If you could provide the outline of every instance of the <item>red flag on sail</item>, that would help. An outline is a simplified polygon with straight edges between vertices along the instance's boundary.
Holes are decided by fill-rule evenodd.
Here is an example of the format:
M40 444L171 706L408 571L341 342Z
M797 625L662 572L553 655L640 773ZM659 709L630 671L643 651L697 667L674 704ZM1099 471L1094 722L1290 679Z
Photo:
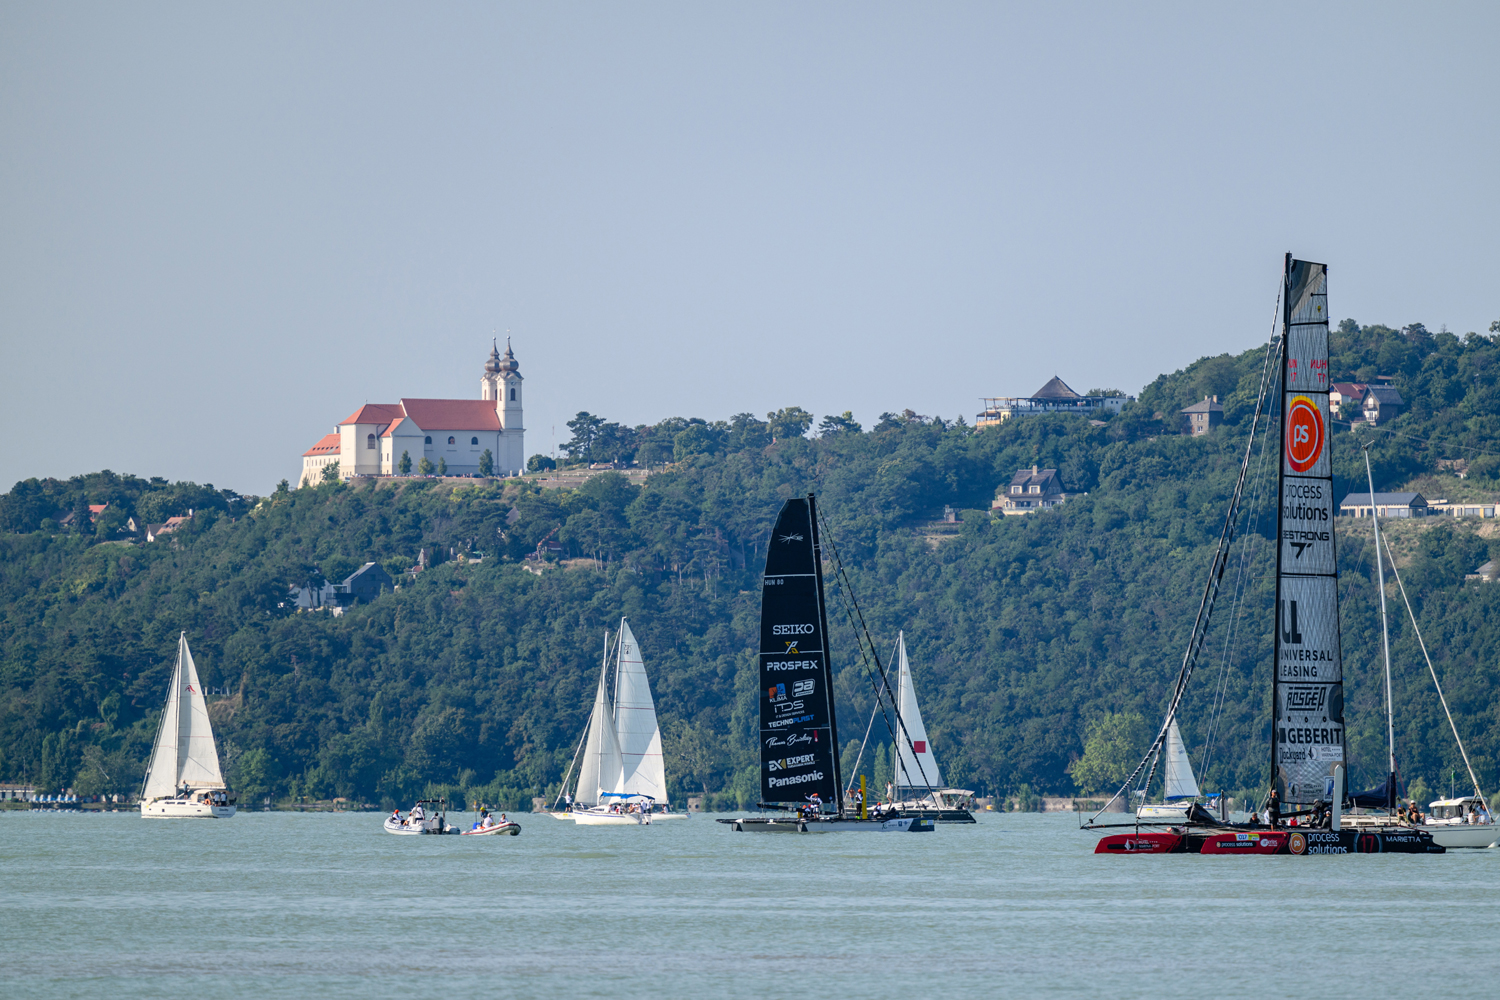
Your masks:
M927 746L925 739L912 742L915 753L920 754L926 752Z

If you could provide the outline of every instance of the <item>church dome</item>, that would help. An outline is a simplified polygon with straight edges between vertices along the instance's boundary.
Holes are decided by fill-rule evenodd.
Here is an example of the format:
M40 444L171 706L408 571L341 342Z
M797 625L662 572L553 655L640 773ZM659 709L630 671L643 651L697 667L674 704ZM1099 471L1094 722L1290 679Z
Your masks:
M488 374L497 374L501 369L501 363L499 358L497 346L492 343L492 350L489 357L484 366L484 371Z
M498 362L499 367L498 370L504 373L511 374L517 372L519 368L519 364L515 358L508 339L507 348L503 359Z

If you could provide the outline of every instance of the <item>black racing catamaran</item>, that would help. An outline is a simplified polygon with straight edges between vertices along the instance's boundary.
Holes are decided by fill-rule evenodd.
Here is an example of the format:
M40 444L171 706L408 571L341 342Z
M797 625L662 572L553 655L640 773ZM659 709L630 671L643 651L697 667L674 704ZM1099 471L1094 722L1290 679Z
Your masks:
M1424 830L1398 826L1352 829L1341 824L1342 809L1351 804L1345 774L1345 741L1329 411L1327 265L1297 260L1288 253L1284 270L1280 333L1269 346L1250 437L1210 575L1161 729L1144 759L1114 798L1149 789L1204 641L1232 545L1256 433L1279 384L1281 441L1278 483L1276 586L1272 700L1271 791L1267 796L1266 823L1229 824L1199 807L1190 808L1179 822L1153 824L1139 813L1129 832L1104 836L1095 853L1322 854L1373 853L1443 853ZM1394 773L1386 782L1394 795Z
M830 832L837 831L922 832L934 830L933 820L918 817L870 818L854 813L843 796L822 568L823 559L815 496L786 500L768 542L763 587L759 665L760 681L760 806L766 813L721 821L742 832Z

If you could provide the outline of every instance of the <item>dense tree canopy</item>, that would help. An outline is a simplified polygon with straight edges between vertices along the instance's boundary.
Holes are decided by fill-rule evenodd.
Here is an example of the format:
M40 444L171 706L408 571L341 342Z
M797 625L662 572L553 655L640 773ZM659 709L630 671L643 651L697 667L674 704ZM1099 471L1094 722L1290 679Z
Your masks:
M766 534L784 498L817 490L835 548L883 656L904 629L930 735L951 782L991 792L1097 786L1160 720L1243 451L1264 349L1202 360L1156 380L1108 422L1037 416L982 430L902 411L864 431L848 413L821 418L797 407L721 420L675 419L632 429L581 413L566 452L575 460L650 463L644 487L607 471L572 489L542 489L536 480L327 482L252 499L211 487L101 474L21 483L1 499L0 778L88 792L136 790L160 710L178 633L185 629L196 654L231 781L251 799L289 795L402 799L439 784L514 806L558 786L591 705L604 632L626 615L641 642L663 723L673 790L753 801L758 577ZM1410 407L1371 448L1379 488L1415 481L1456 498L1500 489L1500 347L1490 338L1344 323L1335 336L1335 375L1391 375ZM1273 465L1258 461L1234 572L1180 724L1205 787L1257 788L1267 763ZM1463 582L1493 552L1489 525L1432 521L1392 525L1403 573L1458 721L1486 781L1500 779L1499 589ZM1378 781L1383 742L1378 623L1368 526L1339 522L1352 780ZM1399 751L1406 774L1443 787L1457 759L1408 623L1394 620ZM842 738L858 742L872 704L870 681L846 613L849 590L829 582ZM342 577L366 561L381 561L401 586L339 616L289 607L289 585ZM1031 517L992 518L995 489L1031 464L1058 469L1067 489L1089 494ZM1175 411L1209 393L1225 401L1225 426L1202 438L1180 436ZM1362 431L1333 439L1339 487L1363 490ZM151 544L129 528L193 510L185 526ZM959 524L940 523L945 505L963 511ZM560 559L526 559L560 542ZM890 759L878 745L864 766Z

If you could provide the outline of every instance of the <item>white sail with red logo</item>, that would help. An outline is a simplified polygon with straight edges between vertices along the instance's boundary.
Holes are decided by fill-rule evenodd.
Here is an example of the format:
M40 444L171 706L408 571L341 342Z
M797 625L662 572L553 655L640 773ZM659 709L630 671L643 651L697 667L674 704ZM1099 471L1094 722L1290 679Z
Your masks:
M897 654L897 709L900 724L896 728L896 740L899 750L896 773L897 798L912 793L923 794L941 788L943 784L941 774L924 726L913 683L904 640L904 633L898 633Z

